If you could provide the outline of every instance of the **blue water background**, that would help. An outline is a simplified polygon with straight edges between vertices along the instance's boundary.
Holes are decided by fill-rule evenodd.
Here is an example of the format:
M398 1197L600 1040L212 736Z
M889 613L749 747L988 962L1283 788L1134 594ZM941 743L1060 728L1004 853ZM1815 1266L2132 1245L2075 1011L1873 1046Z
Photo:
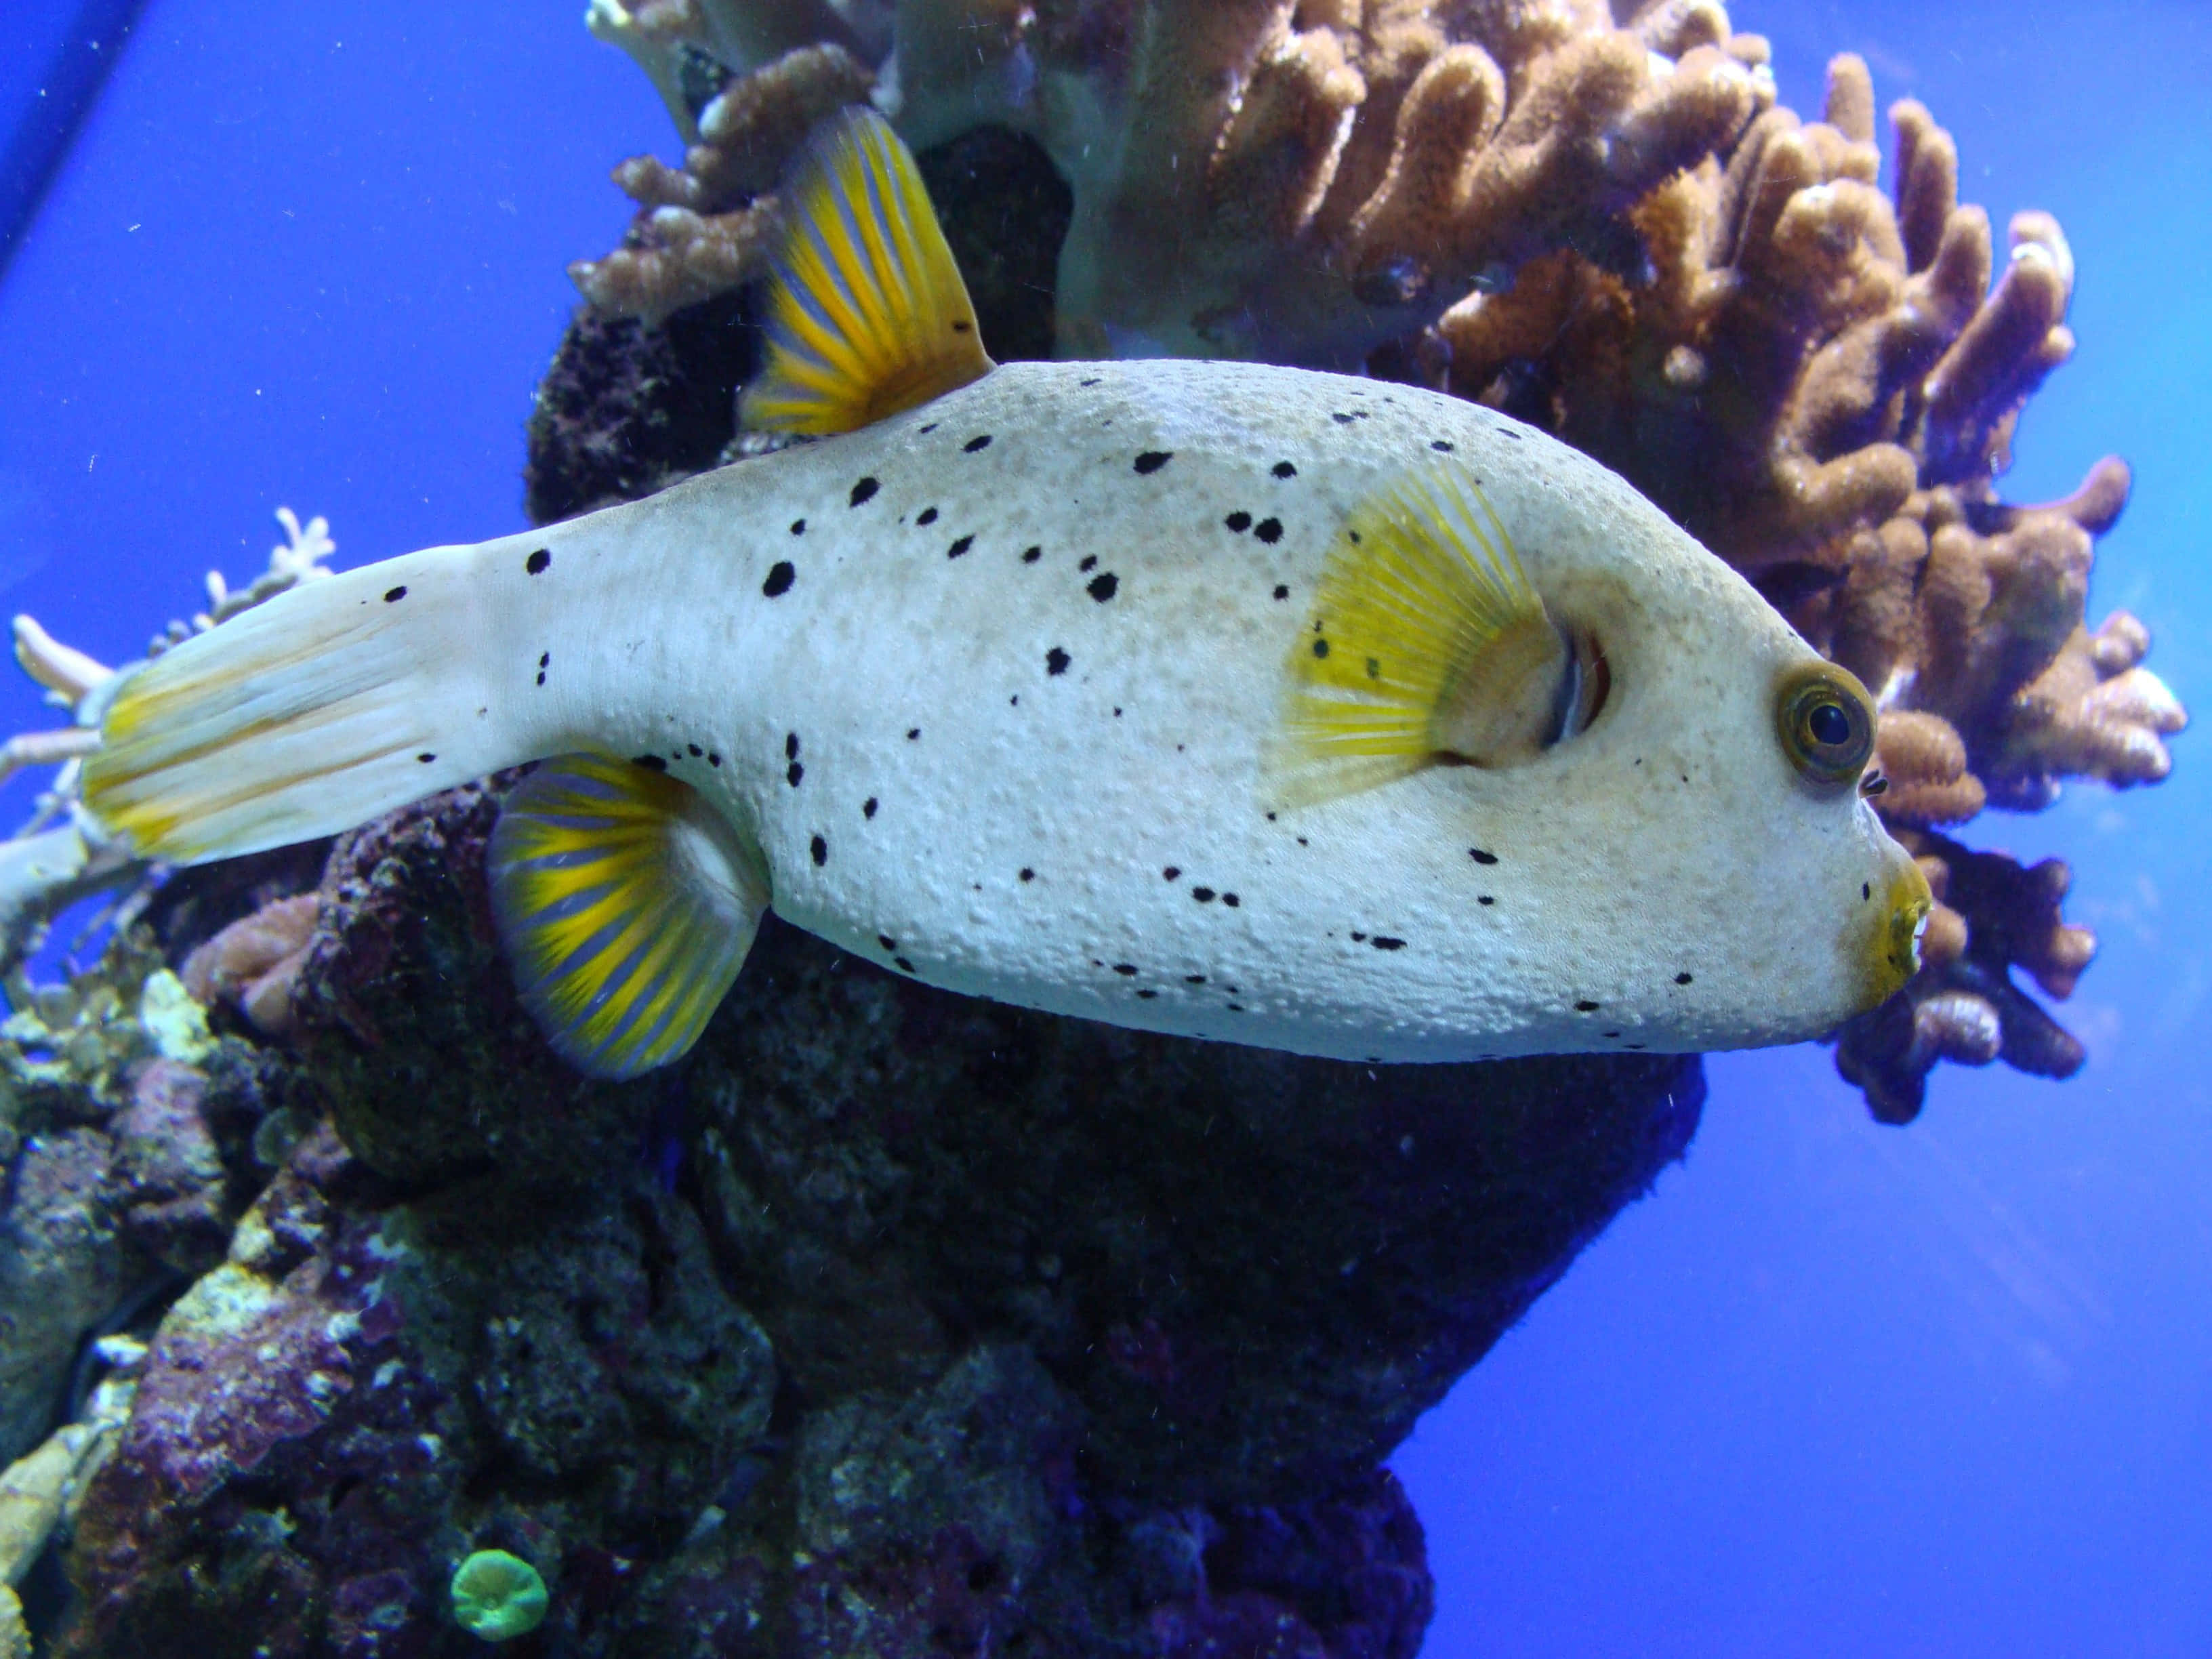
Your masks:
M2100 931L2103 953L2063 1015L2090 1047L2089 1067L2068 1085L1946 1069L1920 1123L1876 1127L1819 1048L1714 1060L1706 1122L1692 1151L1426 1421L1395 1461L1427 1522L1440 1603L1431 1655L2203 1655L2212 1648L2212 1047L2206 1040L2211 761L2198 733L2165 787L2122 795L2082 785L2040 817L1984 816L1966 840L2076 862L2072 915ZM627 215L605 173L622 156L677 146L644 77L580 27L580 3L455 8L155 0L0 294L0 601L111 661L135 655L155 625L197 609L209 566L241 584L263 568L278 503L330 516L343 564L520 528L522 422L574 296L562 267L614 246ZM2136 501L2100 550L2091 616L2125 605L2154 626L2152 664L2201 714L2212 715L2212 486L2203 459L2212 425L2211 10L2197 4L1742 3L1733 21L1774 39L1785 101L1814 114L1827 54L1855 48L1872 63L1881 100L1918 95L1959 137L1967 199L2057 213L2078 256L2077 356L2033 403L2006 492L2019 501L2062 495L2107 450L2135 465ZM20 93L47 21L0 19L0 96ZM27 683L0 688L6 730L48 720ZM32 787L17 780L0 811L27 812Z

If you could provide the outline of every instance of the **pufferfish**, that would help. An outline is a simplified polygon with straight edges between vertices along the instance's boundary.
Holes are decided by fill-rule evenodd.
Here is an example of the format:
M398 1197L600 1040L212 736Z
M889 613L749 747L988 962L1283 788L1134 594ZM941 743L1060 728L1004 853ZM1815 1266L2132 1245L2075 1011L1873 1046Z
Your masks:
M1736 574L1601 465L1486 408L1410 387L1282 368L1189 361L994 364L909 154L878 116L851 112L817 136L789 180L765 366L742 408L750 427L816 436L642 499L528 533L415 552L300 587L180 645L114 684L83 778L84 802L105 830L143 858L196 863L339 831L428 793L537 761L506 799L489 854L494 910L526 1004L557 1049L587 1073L629 1077L683 1055L735 978L764 910L931 986L1129 1027L1366 1061L1445 1061L1541 1052L1713 1049L1808 1038L1888 998L1915 970L1929 889L1865 801L1875 710L1853 677L1823 660Z

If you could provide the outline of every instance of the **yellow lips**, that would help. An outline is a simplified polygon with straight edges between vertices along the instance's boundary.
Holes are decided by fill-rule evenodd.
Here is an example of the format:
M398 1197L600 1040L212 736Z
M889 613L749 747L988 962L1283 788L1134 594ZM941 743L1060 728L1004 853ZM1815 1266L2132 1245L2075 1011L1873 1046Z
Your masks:
M1882 898L1882 914L1870 931L1866 948L1867 983L1864 1008L1875 1008L1903 988L1919 969L1921 939L1934 902L1929 884L1915 863L1907 861L1890 881Z

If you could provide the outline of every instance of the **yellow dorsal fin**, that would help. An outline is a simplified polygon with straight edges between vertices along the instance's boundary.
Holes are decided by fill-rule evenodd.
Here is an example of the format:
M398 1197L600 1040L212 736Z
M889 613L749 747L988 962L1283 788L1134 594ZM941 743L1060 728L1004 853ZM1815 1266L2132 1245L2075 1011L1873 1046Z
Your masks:
M506 798L489 850L493 908L523 1002L553 1046L577 1068L598 1077L627 1078L678 1059L696 1039L739 970L769 896L761 856L696 789L641 763L580 753L544 763Z
M1455 464L1420 467L1362 505L1346 520L1327 560L1308 618L1290 653L1285 715L1273 760L1276 795L1287 805L1302 805L1376 786L1445 760L1501 764L1535 753L1561 732L1563 697L1571 714L1575 658L1528 580L1508 532L1474 479Z
M979 379L994 366L980 342L973 306L908 149L879 114L854 107L825 122L793 169L784 189L785 216L769 304L767 360L743 400L743 422L754 429L819 435L855 430Z

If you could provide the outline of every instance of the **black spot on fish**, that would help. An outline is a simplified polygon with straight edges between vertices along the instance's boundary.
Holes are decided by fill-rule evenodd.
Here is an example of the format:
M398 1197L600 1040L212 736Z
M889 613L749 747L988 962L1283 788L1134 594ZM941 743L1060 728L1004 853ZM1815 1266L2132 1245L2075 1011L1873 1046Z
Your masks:
M1469 848L1470 857L1479 865L1486 866L1496 865L1498 861L1496 855L1484 849Z
M848 504L853 507L857 507L870 500L877 494L879 488L878 481L873 476L861 477L851 489Z
M550 568L551 558L550 550L540 548L529 554L526 561L526 571L532 575L542 574Z
M1227 1012L1241 1012L1244 1011L1241 1004L1234 1002L1231 1002L1226 1005Z
M1135 994L1139 1000L1152 1000L1157 997L1158 992L1151 988L1139 989Z
M721 758L717 751L709 751L707 757L708 761L710 767L719 769L721 763Z
M878 799L872 796L866 799L863 804L863 811L864 818L872 820L878 810Z
M1173 452L1148 451L1139 453L1134 459L1133 469L1139 475L1149 475L1160 470L1172 459Z
M1288 479L1297 476L1297 469L1293 464L1287 460L1279 461L1271 470L1273 477L1278 479Z
M1098 562L1097 556L1085 556L1079 563L1079 571L1086 573L1095 568Z
M1256 526L1254 533L1260 541L1271 545L1279 541L1283 533L1283 527L1279 519L1271 517L1262 520Z
M975 536L969 534L962 536L951 544L946 555L949 559L956 559L964 555L972 546Z
M794 760L788 764L787 770L787 779L789 786L794 788L799 787L804 775L804 769L801 763Z
M972 331L972 324L965 319L954 319L951 325L951 331L957 334L965 334Z
M1355 414L1341 412L1332 412L1332 420L1340 425L1348 425L1360 416Z
M905 734L907 740L910 741L918 740L921 734L921 728L909 728Z
M1863 901L1870 902L1871 894L1869 884L1863 883L1862 890Z
M1024 867L1018 871L1018 879L1023 882L1027 883L1034 880L1036 873L1033 868L1028 867Z
M434 762L436 757L434 752L419 752L417 757L418 763L427 764Z
M667 769L666 762L657 754L645 754L633 757L633 763L650 770L665 773Z
M1286 599L1289 596L1289 590L1286 585L1278 584L1273 591L1273 596L1274 599L1279 601Z
M1584 1012L1597 1011L1602 1006L1595 1000L1582 1000L1576 1002L1574 1006L1577 1012Z
M1678 973L1674 977L1674 981L1677 986L1686 986L1691 984L1693 981L1693 975L1686 971Z
M1110 600L1117 590L1118 580L1115 573L1106 572L1097 575L1086 586L1086 591L1094 600L1102 603Z
M1133 976L1139 971L1134 964L1123 963L1115 964L1114 970L1116 974L1125 976Z
M1184 982L1193 985L1201 985L1206 982L1206 976L1200 974L1186 975Z
M701 746L695 743L686 744L689 754L695 758L703 757L704 750Z
M1086 388L1097 386L1102 382L1098 377L1091 377L1079 381L1079 386Z
M1191 890L1191 895L1194 900L1201 903L1211 902L1216 896L1215 890L1206 886L1194 886Z
M1369 936L1364 933L1355 931L1349 935L1353 943L1365 942Z
M538 668L543 669L550 665L550 650L541 653L538 665Z
M818 834L812 836L810 844L810 854L813 862L817 867L826 865L828 855L828 845L825 837Z
M1484 906L1492 906L1495 903L1494 896L1490 895L1480 895L1478 898L1478 904Z
M896 965L903 971L912 975L917 971L910 961L902 956L894 957Z
M1441 453L1454 453L1455 447L1450 441L1443 440L1433 440L1430 446L1432 450Z
M1252 515L1247 512L1239 510L1229 514L1224 521L1226 527L1235 533L1243 533L1249 528L1253 521Z
M939 509L933 505L926 508L917 516L916 522L919 526L926 526L934 523L939 516Z
M384 602L389 604L398 602L405 597L408 591L404 585L400 585L387 590L383 596Z
M1172 866L1164 867L1163 873L1164 879L1171 882L1176 880L1182 873L1180 867Z
M1509 428L1500 428L1498 434L1507 439L1516 442L1521 441L1521 436L1517 432Z
M796 758L799 750L799 739L796 732L791 732L787 735L785 750L787 760Z
M1062 648L1055 647L1048 650L1046 659L1048 675L1057 676L1064 673L1069 665L1070 660L1068 653Z
M779 561L774 564L763 585L762 591L764 596L772 599L778 598L791 588L795 579L795 568L789 561Z
M806 521L803 517L793 521L789 527L789 533L794 536L804 535L806 526Z
M1401 939L1388 936L1376 936L1370 941L1375 949L1388 951L1393 951L1404 948L1405 941Z
M925 424L917 428L918 435L927 435L938 428L941 422L934 421Z
M963 452L966 453L975 453L989 447L994 440L992 434L979 434L967 441L963 447Z
M1623 1034L1618 1030L1608 1030L1601 1034L1605 1039L1618 1040Z
M1236 892L1224 891L1221 896L1221 902L1229 908L1237 908L1241 902L1239 896Z
M542 687L546 683L546 675L544 671L541 670L536 674L536 684Z
M1328 642L1324 639L1316 639L1312 641L1311 651L1314 657L1317 659L1326 659L1329 653Z
M1024 550L1021 556L1022 562L1025 563L1036 563L1042 556L1042 549L1040 545L1032 545Z
M896 951L896 940L889 935L879 933L878 937L879 946L887 952Z

